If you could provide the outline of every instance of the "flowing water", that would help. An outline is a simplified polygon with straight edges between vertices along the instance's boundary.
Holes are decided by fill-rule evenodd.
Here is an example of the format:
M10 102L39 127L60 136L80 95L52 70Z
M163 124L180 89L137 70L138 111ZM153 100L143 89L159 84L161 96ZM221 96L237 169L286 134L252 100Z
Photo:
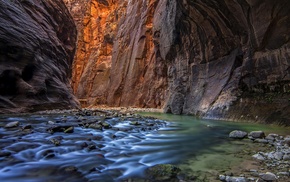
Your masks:
M235 158L235 153L245 147L243 142L230 140L228 136L229 132L235 129L241 129L246 131L263 130L267 133L290 134L288 129L271 126L235 123L207 120L202 120L189 116L182 116L152 113L142 113L143 116L153 116L159 119L138 117L109 117L105 118L98 116L85 116L81 118L71 115L66 116L56 115L0 116L0 182L10 182L76 181L120 181L133 177L144 177L144 171L151 166L168 163L179 165L185 171L197 172L202 171L220 171L228 169L240 162L239 158ZM84 127L84 122L100 122L100 121L108 123L110 127L100 129ZM57 126L66 128L73 127L73 132L51 131L50 129ZM4 128L5 124L13 121L19 121L21 126L13 128ZM5 152L10 154L4 155Z

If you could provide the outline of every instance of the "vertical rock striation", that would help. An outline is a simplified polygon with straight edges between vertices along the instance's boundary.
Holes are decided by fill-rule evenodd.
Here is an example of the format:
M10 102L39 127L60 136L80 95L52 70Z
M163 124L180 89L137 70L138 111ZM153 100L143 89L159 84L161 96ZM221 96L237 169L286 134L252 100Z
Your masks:
M60 0L27 0L23 1L13 0L5 1L1 0L0 3L0 81L0 112L23 112L47 109L53 109L74 108L78 107L78 102L73 95L70 85L71 69L75 52L76 34L76 29L73 21L64 3Z
M77 22L79 22L78 17L82 16L82 23L78 24L79 34L79 38L77 52L75 60L74 79L73 87L78 98L86 104L91 105L107 104L113 106L163 107L164 103L167 86L167 67L154 45L153 24L153 20L158 2L154 0L146 1L139 1L99 0L81 1L66 0L67 5L71 11Z
M289 98L290 94L289 49L290 18L289 13L290 2L286 0L277 1L243 0L153 0L146 1L92 0L81 3L76 0L66 0L75 18L77 14L82 16L79 27L79 40L74 73L74 88L77 96L89 105L105 104L117 106L162 107L168 112L176 114L192 114L210 118L219 118L245 120L254 120L289 124L290 118ZM79 9L84 11L75 11Z

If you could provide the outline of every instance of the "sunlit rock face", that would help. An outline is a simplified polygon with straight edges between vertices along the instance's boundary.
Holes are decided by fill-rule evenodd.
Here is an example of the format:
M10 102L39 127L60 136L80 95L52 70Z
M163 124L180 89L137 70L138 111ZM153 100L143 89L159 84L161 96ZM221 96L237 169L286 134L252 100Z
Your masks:
M290 1L254 0L152 0L145 1L133 0L92 0L88 1L66 0L68 6L78 24L79 34L78 48L73 76L73 86L76 94L86 105L93 105L104 104L116 106L163 107L165 111L177 114L193 114L210 118L220 118L244 120L254 120L272 122L289 123L290 111L289 105L290 85L289 61Z
M23 112L47 109L74 108L78 107L78 102L73 95L70 85L71 69L75 51L76 35L76 30L74 22L62 0L44 0L46 1L32 0L21 1L15 0L0 1L0 83L0 112L4 113L9 112Z
M167 65L160 55L159 51L154 45L154 31L153 22L157 9L158 1L149 1L94 0L65 0L65 1L78 25L79 37L77 52L75 59L73 78L73 87L78 98L86 105L96 105L105 104L114 106L162 107L164 105L167 91Z

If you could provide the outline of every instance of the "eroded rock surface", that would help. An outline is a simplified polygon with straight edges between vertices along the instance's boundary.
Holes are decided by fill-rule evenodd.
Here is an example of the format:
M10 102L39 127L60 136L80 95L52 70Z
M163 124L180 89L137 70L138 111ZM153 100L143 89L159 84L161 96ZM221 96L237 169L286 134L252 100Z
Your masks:
M286 0L277 1L241 0L236 1L226 0L194 0L151 0L147 1L107 0L65 0L78 24L79 34L78 48L73 76L74 80L73 85L77 97L87 105L94 105L105 104L113 106L128 106L164 108L166 112L177 114L193 114L210 118L253 120L268 122L276 122L289 125L290 108L289 104L290 86L289 58L290 2Z
M0 1L0 97L0 112L22 112L46 109L69 108L74 108L78 107L78 102L72 94L72 90L70 86L71 68L75 51L76 35L76 29L73 21L64 3L60 0L30 0L22 1L13 0L9 1Z

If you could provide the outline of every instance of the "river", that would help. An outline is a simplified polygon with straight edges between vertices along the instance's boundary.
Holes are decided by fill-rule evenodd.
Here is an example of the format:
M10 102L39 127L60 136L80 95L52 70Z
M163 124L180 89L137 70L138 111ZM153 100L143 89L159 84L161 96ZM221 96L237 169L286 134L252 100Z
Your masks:
M245 142L228 139L229 132L236 129L246 130L244 131L262 130L268 133L277 133L283 135L290 134L288 128L264 125L241 123L234 123L219 121L197 119L191 116L183 116L155 113L141 113L142 116L152 116L156 118L146 117L113 117L62 115L12 115L0 117L0 144L2 155L0 155L0 176L1 182L22 182L63 181L123 181L130 178L146 178L144 171L149 167L158 164L176 164L186 172L208 174L214 175L220 171L226 171L244 160L235 156L237 152L245 149ZM9 128L4 127L8 122L19 121L20 126ZM102 125L101 129L87 126L92 123L98 123ZM69 132L63 132L70 127L74 129Z

